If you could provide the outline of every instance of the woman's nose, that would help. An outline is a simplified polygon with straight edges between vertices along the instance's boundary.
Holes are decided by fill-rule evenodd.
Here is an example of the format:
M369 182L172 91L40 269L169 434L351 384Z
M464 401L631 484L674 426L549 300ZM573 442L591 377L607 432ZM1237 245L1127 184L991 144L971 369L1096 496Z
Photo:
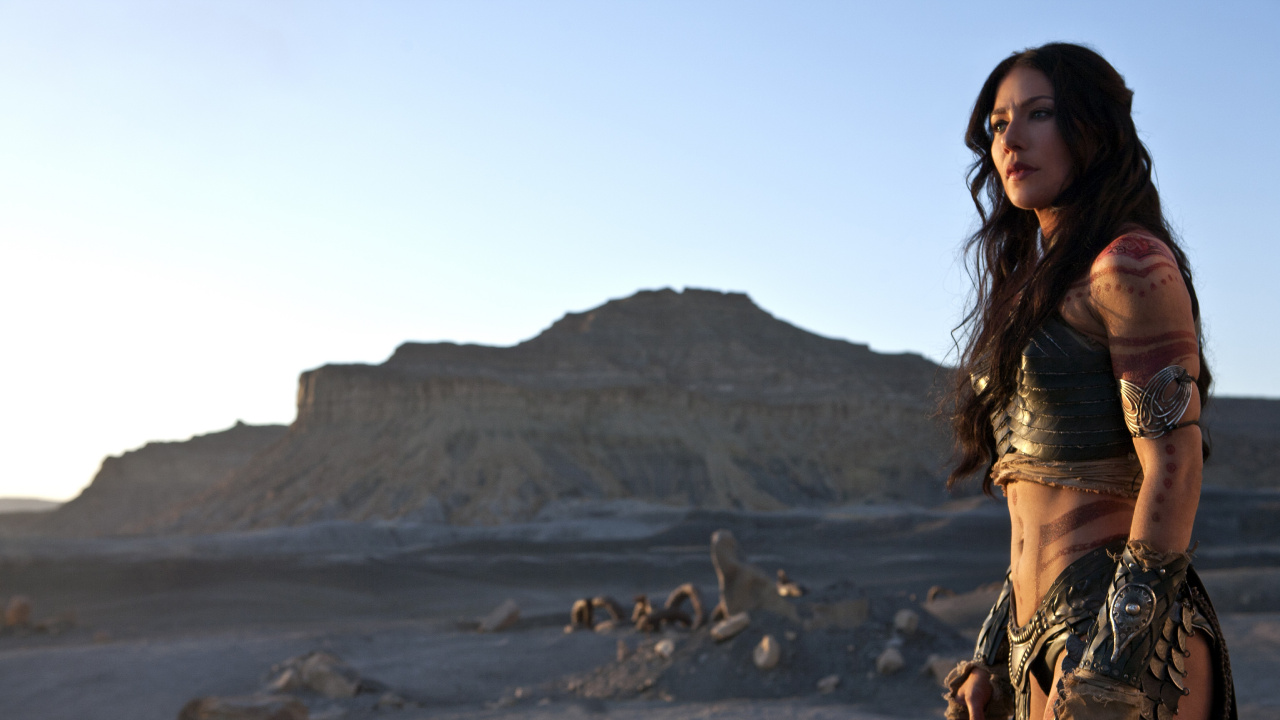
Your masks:
M1025 149L1024 140L1022 133L1021 122L1014 119L1011 119L1006 126L1004 131L1001 135L1001 140L1003 145L1006 150L1018 150Z

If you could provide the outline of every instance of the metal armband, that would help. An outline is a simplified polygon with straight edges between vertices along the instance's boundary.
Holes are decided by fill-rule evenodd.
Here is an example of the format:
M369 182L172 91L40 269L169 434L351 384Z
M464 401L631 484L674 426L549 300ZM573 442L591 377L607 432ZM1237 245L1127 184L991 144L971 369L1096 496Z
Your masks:
M996 601L983 624L976 643L973 660L987 666L998 667L1007 664L1008 646L1008 629L1010 610L1010 600L1012 593L1011 574L1006 574L1004 584Z
M1142 387L1121 378L1118 383L1127 427L1134 438L1158 438L1179 427L1179 422L1189 406L1196 386L1194 379L1183 366L1171 365L1159 371Z
M1075 713L1059 712L1058 717L1089 717L1087 709L1093 701L1113 702L1124 696L1132 705L1135 716L1152 720L1166 720L1176 714L1179 700L1185 693L1187 642L1192 632L1193 611L1186 581L1190 558L1186 553L1162 553L1138 541L1130 541L1119 560L1114 578L1080 663L1061 694L1059 709L1075 706Z

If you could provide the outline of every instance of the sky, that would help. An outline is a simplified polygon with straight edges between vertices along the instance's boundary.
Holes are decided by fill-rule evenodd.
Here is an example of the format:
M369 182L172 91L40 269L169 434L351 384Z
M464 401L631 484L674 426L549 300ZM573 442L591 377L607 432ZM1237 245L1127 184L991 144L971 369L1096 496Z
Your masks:
M1280 335L1271 316L1280 239L1269 216L1280 189L1279 3L1081 2L1070 3L599 1L272 1L0 1L0 496L72 497L89 483L103 458L159 440L180 440L234 424L292 422L298 373L328 363L380 363L404 341L448 341L508 345L533 337L559 317L646 289L695 287L747 293L771 314L816 333L946 362L969 287L958 250L976 217L963 180L970 157L961 140L975 94L994 65L1015 50L1056 40L1088 43L1109 59L1135 88L1135 121L1154 158L1165 209L1193 262L1219 395L1280 397Z

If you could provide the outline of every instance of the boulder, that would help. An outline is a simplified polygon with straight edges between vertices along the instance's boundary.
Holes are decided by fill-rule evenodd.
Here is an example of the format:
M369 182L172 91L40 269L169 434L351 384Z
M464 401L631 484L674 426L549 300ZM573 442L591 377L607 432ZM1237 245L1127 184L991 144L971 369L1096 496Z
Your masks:
M665 659L671 658L675 651L675 643L673 639L669 638L666 638L656 643L654 647L654 650L657 655Z
M358 674L334 655L322 652L314 652L304 658L299 667L299 674L302 684L307 688L326 697L336 699L354 697L361 690L361 681Z
M946 687L945 679L951 671L964 658L957 656L945 656L937 654L930 654L921 669L921 674L933 678L941 687Z
M799 618L794 607L778 594L775 578L771 577L761 569L745 561L742 557L737 540L730 531L722 529L714 532L711 538L711 554L720 590L720 600L717 611L725 617L751 610L768 610L797 622Z
M511 628L520 618L520 609L514 600L508 599L483 618L480 622L479 632L498 632Z
M308 720L309 716L307 707L295 698L285 695L255 695L251 696L213 697L196 698L182 707L177 720Z

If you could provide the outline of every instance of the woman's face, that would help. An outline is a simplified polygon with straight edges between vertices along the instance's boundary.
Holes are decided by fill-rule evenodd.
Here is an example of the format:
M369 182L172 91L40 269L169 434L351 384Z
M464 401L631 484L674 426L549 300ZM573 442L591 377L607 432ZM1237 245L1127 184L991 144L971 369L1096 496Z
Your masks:
M1001 178L1005 192L1014 206L1029 210L1044 210L1049 208L1069 182L1072 170L1070 154L1055 119L1054 89L1046 75L1038 70L1016 66L999 85L990 119L992 138L991 155Z

